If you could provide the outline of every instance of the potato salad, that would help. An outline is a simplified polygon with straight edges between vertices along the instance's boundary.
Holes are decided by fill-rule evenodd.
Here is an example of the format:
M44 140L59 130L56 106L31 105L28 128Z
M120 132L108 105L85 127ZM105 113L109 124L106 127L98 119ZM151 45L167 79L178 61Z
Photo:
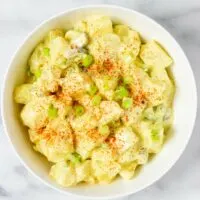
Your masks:
M74 186L80 183L93 184L111 183L118 175L124 179L133 179L137 167L147 163L149 155L159 153L166 138L168 129L172 126L173 118L173 102L175 87L169 69L173 62L171 58L156 40L143 41L137 31L123 24L114 24L109 17L96 15L84 19L76 24L69 30L59 29L51 30L34 49L27 63L26 81L15 88L14 95L15 102L23 105L20 115L22 123L26 126L34 150L42 154L51 164L49 175L60 185L65 187Z

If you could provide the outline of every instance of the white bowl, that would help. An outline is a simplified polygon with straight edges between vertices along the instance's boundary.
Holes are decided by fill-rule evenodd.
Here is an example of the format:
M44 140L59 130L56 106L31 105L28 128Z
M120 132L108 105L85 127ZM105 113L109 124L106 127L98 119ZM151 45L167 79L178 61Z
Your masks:
M72 194L76 196L97 199L109 199L117 197L122 197L136 192L143 189L156 181L164 175L176 162L183 152L191 136L195 121L197 106L197 97L195 81L190 65L184 53L181 48L172 36L163 28L153 20L135 11L125 8L108 5L97 5L95 6L87 6L73 9L57 15L41 24L29 35L18 49L13 58L8 68L4 83L2 97L2 115L5 131L15 151L20 159L29 171L44 183L58 191L68 194ZM70 28L76 21L81 19L88 15L101 14L109 16L114 22L126 24L139 32L143 38L148 40L155 39L167 50L174 60L174 64L172 68L172 72L174 76L176 84L176 92L174 104L174 132L173 137L166 142L162 150L153 160L143 167L138 176L129 181L119 179L108 185L80 186L73 188L63 188L59 186L52 180L48 176L50 166L47 161L33 150L28 138L27 130L23 127L19 117L19 107L13 102L13 91L16 85L23 83L27 59L33 49L49 30L60 27L65 28Z

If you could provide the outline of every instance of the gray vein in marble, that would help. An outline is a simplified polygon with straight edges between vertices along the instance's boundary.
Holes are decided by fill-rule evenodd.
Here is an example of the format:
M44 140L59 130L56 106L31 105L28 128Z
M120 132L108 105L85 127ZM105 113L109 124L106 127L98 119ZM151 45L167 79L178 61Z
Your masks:
M0 186L0 197L7 197L11 196L9 192L4 189L4 188Z

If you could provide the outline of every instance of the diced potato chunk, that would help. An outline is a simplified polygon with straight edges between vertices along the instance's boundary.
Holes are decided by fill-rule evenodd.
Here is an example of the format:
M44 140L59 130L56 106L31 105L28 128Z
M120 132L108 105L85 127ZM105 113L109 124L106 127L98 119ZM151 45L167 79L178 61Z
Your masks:
M50 54L45 57L49 59L51 65L55 65L61 67L59 68L64 68L68 67L66 64L66 60L64 56L65 55L65 51L70 48L68 42L65 40L64 35L64 30L60 29L55 29L51 31L50 31L46 38L45 39L44 43L47 48L48 46L49 53Z
M87 25L87 31L90 37L96 36L99 35L108 33L112 33L113 32L112 23L112 22L109 17L104 16L96 15L97 16L89 17L85 20Z
M47 119L48 117L47 112L50 102L50 100L42 97L43 98L39 98L36 100L31 101L24 106L21 113L21 118L24 124L25 125L32 129L37 128L37 129L43 127L47 124Z
M97 112L98 113L93 113L91 109L90 111L86 111L83 115L73 118L70 119L70 123L72 127L76 132L80 132L90 130L96 128L98 125L99 113Z
M83 136L85 135L76 134L76 152L80 154L83 159L87 159L90 155L92 150L96 147L98 143L94 139L87 136L88 135Z
M31 100L31 96L32 84L23 84L17 87L16 88L14 92L14 98L16 102L22 104L26 104Z
M94 56L95 60L95 63L99 64L97 65L102 65L106 63L106 61L110 61L108 62L113 65L112 69L113 71L114 65L117 65L118 59L118 54L121 47L121 44L120 39L116 34L112 34L108 33L110 34L106 34L92 40L88 47L90 51L90 53ZM115 68L117 68L116 66Z
M135 59L138 54L140 50L141 41L138 32L135 31L130 29L128 26L124 25L116 25L114 28L114 32L118 35L123 43L123 49L122 53L130 55Z
M92 154L92 161L99 162L104 162L113 161L117 159L117 155L108 145L105 147L101 147L94 150Z
M123 123L127 126L133 126L135 124L140 120L141 120L142 115L144 108L144 106L140 106L134 105L133 107L125 111L123 116L122 119Z
M64 30L60 29L56 29L49 31L49 32L45 38L45 42L44 42L46 46L48 46L49 47L52 41L57 38L60 37L64 38Z
M128 149L133 146L137 143L138 139L136 135L133 131L131 127L122 127L120 128L116 131L115 136L116 141L115 142L117 146L120 153L122 153Z
M89 160L87 160L83 162L79 164L78 163L75 167L76 175L76 181L79 182L83 182L81 181L92 183L91 168L91 161ZM94 180L93 181L94 183Z
M115 178L118 173L119 173L121 166L115 161L115 157L110 148L100 148L98 149L93 151L92 158L92 167L95 177L97 178L100 183L107 183L111 182L113 178Z
M93 83L89 76L86 74L82 72L81 73L77 66L69 69L68 70L65 77L60 80L60 83L63 88L63 92L73 97L76 97L83 94L84 93L86 93Z
M135 145L133 146L124 152L119 156L118 162L122 164L129 163L137 160L137 155L138 149L137 145Z
M119 104L113 101L102 101L100 105L101 113L102 111L102 116L99 122L101 124L108 124L109 122L116 121L120 118L123 113L123 111L120 107Z
M165 103L169 105L170 106L171 106L171 102L172 103L175 91L175 87L174 87L173 83L169 77L167 72L166 69L158 67L152 67L151 72L151 76L152 80L163 82L166 86L167 89L166 89L164 93L165 99Z
M42 43L40 43L34 50L28 62L28 65L29 63L31 73L36 74L44 65L48 63L48 59L47 56L44 55L44 51L45 45Z
M74 30L82 32L87 32L87 22L84 20L80 21L79 21L74 24Z
M100 76L94 77L93 78L93 79L97 86L99 90L100 94L101 94L105 97L107 98L105 99L111 100L113 99L114 91L117 86L118 80L120 78L116 77L112 77L101 75Z
M105 134L100 133L98 129L94 128L96 129L91 129L87 131L85 131L81 130L80 132L76 132L76 150L82 157L84 159L89 158L87 157L91 156L91 150L92 150L99 145L108 137L109 133L109 132Z
M32 136L32 140L36 142L35 149L36 150L45 155L49 161L54 162L58 162L66 159L69 155L71 153L74 151L73 136L71 129L69 125L66 120L57 118L49 122L49 123L45 129L41 129L36 132L35 131L36 136L33 135L33 131L28 133L32 133L31 138ZM40 138L40 140L37 136L36 138L37 134Z
M143 89L146 95L146 99L148 100L149 105L154 106L156 106L165 102L166 98L166 93L168 89L166 84L164 82L160 81L154 81L150 79L147 79L143 80Z
M124 152L124 153L119 156L118 162L124 165L125 164L126 164L130 163L134 161L138 163L139 164L143 164L147 163L148 159L148 149L145 148L140 145L142 144L139 144L135 145Z
M76 180L76 174L75 170L72 165L73 164L68 164L64 161L62 162L57 163L51 167L50 174L51 177L56 180L57 183L62 186L67 187L75 185L77 183Z
M136 163L138 162L133 162L131 163L127 163L129 164L122 165L120 173L119 173L122 178L127 180L131 179L134 175L135 174L135 170L138 164Z
M51 62L52 64L56 64L58 60L62 57L64 57L66 49L70 48L69 47L69 45L66 40L62 37L58 37L52 41L50 45L50 54Z
M120 166L117 162L111 161L109 162L105 162L107 163L101 162L93 162L92 167L93 167L94 175L97 179L99 182L100 183L104 184L105 183L110 183L116 176L120 171Z
M48 66L44 66L40 77L38 81L35 83L39 89L40 87L42 91L47 94L49 92L56 92L58 90L59 86L59 79L61 75L62 71L59 67L55 66L47 65Z
M86 44L87 46L88 40L86 33L76 31L70 30L66 32L65 37L66 39L70 41L70 44L74 45L76 47L81 48L85 46Z
M146 64L152 66L163 67L163 68L167 67L171 65L173 61L172 59L158 43L154 41L151 41L147 43L143 45L142 45L140 53L140 57L144 62Z
M161 150L164 140L164 129L161 123L160 125L158 124L152 125L151 122L147 121L143 122L140 123L140 127L139 127L138 131L142 139L143 144L144 148L147 148L149 153L157 153Z

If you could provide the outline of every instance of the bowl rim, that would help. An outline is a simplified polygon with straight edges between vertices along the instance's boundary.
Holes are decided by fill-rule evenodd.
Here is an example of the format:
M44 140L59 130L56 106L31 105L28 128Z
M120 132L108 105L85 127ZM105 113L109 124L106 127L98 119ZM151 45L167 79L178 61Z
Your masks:
M30 31L20 43L11 58L5 71L3 79L3 83L1 87L1 115L2 119L3 129L12 148L15 154L19 159L23 166L38 180L50 188L63 194L73 197L92 199L101 200L106 200L116 198L122 198L136 193L152 185L163 177L175 164L179 160L187 146L189 141L190 140L194 129L197 116L197 106L198 102L197 95L197 89L195 77L192 68L188 59L185 53L179 44L173 36L160 24L150 17L140 12L130 8L113 4L87 4L89 5L84 5L70 8L63 11L59 12L44 20L40 23L31 31ZM47 182L35 173L26 163L21 157L14 146L8 133L7 124L6 120L4 116L5 111L4 104L5 89L7 81L9 71L13 61L17 54L29 38L34 35L37 30L50 21L56 18L65 14L66 13L72 12L86 8L115 8L134 13L135 15L143 17L146 20L157 26L162 30L165 31L172 40L179 48L182 52L188 65L191 72L191 78L194 83L194 108L195 112L191 124L191 129L186 142L183 145L181 150L179 154L173 161L168 168L164 171L162 175L153 179L147 183L145 183L135 191L129 191L122 194L113 195L108 197L105 196L103 197L90 196L73 193L57 188Z

